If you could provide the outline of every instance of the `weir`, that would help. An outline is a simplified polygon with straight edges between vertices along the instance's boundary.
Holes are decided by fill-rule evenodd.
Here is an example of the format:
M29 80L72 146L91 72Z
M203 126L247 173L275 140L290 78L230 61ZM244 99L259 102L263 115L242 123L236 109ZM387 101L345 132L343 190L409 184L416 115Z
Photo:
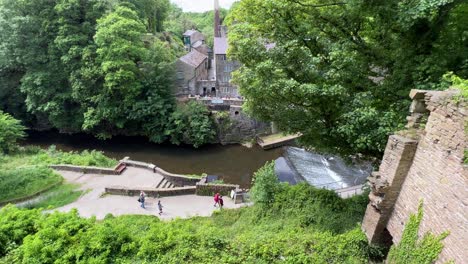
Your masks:
M333 190L343 189L364 184L372 171L372 167L370 163L364 163L356 165L346 164L344 160L337 156L326 156L304 150L304 149L293 147L288 147L284 154L284 158L277 159L275 163L275 168L280 180L294 184L304 181L318 188L323 188Z

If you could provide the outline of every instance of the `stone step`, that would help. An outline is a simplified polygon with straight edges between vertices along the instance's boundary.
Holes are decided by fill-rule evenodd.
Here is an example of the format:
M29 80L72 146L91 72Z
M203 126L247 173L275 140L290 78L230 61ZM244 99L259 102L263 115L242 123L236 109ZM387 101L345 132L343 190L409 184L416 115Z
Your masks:
M161 188L168 188L168 187L171 183L170 182L166 180L164 184L163 184Z
M162 185L166 183L167 182L165 178L162 178L158 184L157 183L156 188L162 188Z

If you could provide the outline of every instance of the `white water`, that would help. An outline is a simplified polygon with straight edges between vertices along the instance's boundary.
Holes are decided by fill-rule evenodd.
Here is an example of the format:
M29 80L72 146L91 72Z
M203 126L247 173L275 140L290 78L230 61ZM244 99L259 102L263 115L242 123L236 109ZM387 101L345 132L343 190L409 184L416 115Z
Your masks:
M309 152L303 149L293 147L289 147L284 154L295 171L306 181L310 184L320 188L332 189L334 190L363 184L372 171L370 164L352 165L347 165L341 158L334 156L326 157L313 152Z

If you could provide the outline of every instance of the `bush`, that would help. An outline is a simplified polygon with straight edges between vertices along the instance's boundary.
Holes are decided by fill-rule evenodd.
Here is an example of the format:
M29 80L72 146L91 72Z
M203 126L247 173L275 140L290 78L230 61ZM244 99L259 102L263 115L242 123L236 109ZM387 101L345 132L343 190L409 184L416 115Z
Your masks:
M275 200L275 196L279 189L279 181L274 169L274 161L266 163L261 169L254 173L252 181L253 186L251 190L251 193L253 201L263 206L267 206L272 205Z
M171 143L178 145L182 143L192 145L196 147L212 142L214 139L216 134L214 121L210 115L210 111L203 104L193 101L192 101L187 104L179 105L176 111L172 115L166 133L170 138Z
M17 147L17 141L25 136L25 131L24 133L25 128L20 121L15 119L7 113L0 111L0 152L7 153L16 149Z

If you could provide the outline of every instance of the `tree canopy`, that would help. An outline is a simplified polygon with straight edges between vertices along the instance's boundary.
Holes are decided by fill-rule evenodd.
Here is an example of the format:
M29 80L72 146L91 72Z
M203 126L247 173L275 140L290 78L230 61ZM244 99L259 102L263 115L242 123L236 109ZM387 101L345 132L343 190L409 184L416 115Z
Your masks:
M143 135L156 142L162 142L169 139L168 131L172 131L171 117L176 108L173 92L174 63L182 48L182 42L163 31L170 7L169 0L19 0L0 0L0 97L0 108L23 120L28 127L35 129L46 129L55 128L65 133L87 132L104 139L116 135ZM197 145L208 142L198 140Z
M281 129L290 132L302 132L304 144L323 150L344 153L361 153L375 155L383 151L388 134L402 128L409 103L408 94L411 88L437 89L444 74L450 71L463 78L468 78L468 4L464 1L451 0L443 1L422 0L414 1L346 1L336 2L317 0L244 0L235 6L228 17L230 46L229 55L244 65L235 73L234 80L240 87L241 94L247 98L246 107L256 118L276 122Z

